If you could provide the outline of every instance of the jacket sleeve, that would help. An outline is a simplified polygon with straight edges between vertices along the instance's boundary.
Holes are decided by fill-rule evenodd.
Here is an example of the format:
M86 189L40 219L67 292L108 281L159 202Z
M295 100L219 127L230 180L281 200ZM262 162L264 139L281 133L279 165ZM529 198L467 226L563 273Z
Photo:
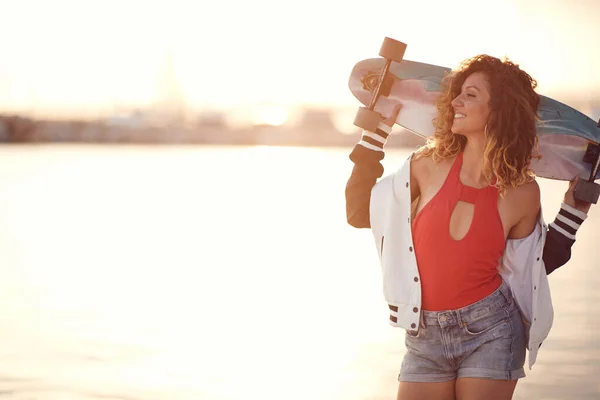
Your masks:
M352 226L358 228L370 228L370 205L371 191L377 181L383 174L384 168L381 162L384 157L383 147L391 130L392 129L381 122L375 132L363 131L361 139L359 143L355 145L349 157L354 164L351 175L347 182L345 190L347 222Z
M583 222L587 218L587 214L572 207L562 202L561 208L555 219L550 225L548 230L543 254L543 258L547 275L568 262L571 256L571 249L575 241L575 234Z

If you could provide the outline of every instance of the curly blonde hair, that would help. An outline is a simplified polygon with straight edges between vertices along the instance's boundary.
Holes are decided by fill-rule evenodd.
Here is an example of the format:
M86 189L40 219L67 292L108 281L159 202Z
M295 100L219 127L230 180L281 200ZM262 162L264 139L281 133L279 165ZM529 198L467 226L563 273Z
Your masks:
M516 64L506 59L502 60L483 54L463 61L458 68L447 75L442 82L442 91L436 102L437 116L434 120L435 133L421 150L418 156L432 156L434 161L452 158L464 150L467 140L465 136L453 133L451 129L455 113L451 103L461 92L463 83L469 75L475 72L483 72L490 88L489 115L485 133L487 138L484 154L483 176L498 189L503 195L508 187L515 187L533 180L535 175L529 167L532 157L539 158L537 153L538 143L536 124L538 120L537 113L540 97L535 91L538 83Z

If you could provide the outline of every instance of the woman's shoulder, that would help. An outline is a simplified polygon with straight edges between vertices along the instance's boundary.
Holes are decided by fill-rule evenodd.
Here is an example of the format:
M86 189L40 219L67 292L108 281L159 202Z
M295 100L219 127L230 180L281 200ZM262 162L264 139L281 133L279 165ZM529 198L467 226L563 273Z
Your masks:
M534 176L532 178L521 184L517 186L510 189L516 196L524 197L535 196L539 197L540 191L539 185Z
M412 152L411 165L412 169L418 169L426 167L431 165L434 163L432 150L425 145L418 148Z
M438 170L442 171L446 173L448 168L454 163L456 157L437 159L436 161L434 158L432 149L431 149L426 146L422 146L413 152L413 156L411 162L411 168L415 169L418 172L427 173Z
M524 212L537 212L540 206L541 198L540 187L534 176L531 179L515 187L511 187L507 189L507 195L511 199L511 203L516 207L522 208Z
M448 158L434 159L433 152L425 146L424 146L415 151L411 166L411 180L418 189L418 193L413 193L413 197L430 187L431 185L436 186L445 179L456 157Z
M426 150L428 150L426 146L422 146L413 151L410 164L412 177L421 177L425 175L428 175L434 162L432 154Z

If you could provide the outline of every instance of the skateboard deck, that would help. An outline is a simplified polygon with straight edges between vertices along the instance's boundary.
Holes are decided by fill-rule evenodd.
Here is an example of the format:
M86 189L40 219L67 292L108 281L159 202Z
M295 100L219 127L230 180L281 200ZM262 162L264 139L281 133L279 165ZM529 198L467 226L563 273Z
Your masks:
M592 163L583 160L589 143L599 144L600 140L600 129L595 121L569 106L540 94L541 100L538 110L537 132L541 159L531 159L531 167L537 176L550 179L571 180L577 175L588 179L591 173ZM424 138L434 135L433 119L436 115L435 103L441 89L442 80L451 70L445 67L404 60L400 62L392 62L389 68L389 81L383 95L378 100L373 109L385 117L390 115L397 104L403 104L396 123L407 130ZM364 105L369 105L383 67L385 63L385 58L373 58L360 61L354 67L349 78L349 88L356 98ZM594 179L600 179L599 170Z

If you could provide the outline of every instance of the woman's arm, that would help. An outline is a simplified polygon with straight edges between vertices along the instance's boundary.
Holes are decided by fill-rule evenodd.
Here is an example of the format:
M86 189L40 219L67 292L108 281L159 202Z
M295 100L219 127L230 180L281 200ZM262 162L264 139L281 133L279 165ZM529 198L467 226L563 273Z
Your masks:
M381 163L384 157L384 145L400 110L398 106L391 116L381 122L375 132L363 131L361 141L355 145L350 155L350 159L354 164L351 175L347 182L345 190L347 222L352 226L358 228L370 228L370 205L371 191L377 180L383 175L384 169Z
M384 168L381 162L384 157L383 147L391 129L381 122L376 132L363 131L361 141L355 145L350 155L350 159L354 164L351 175L347 182L345 190L347 222L352 226L358 228L370 228L370 204L371 190L377 181L383 174Z
M568 262L571 256L571 249L575 241L575 234L583 222L587 217L587 213L591 207L591 203L576 200L573 195L573 191L576 184L577 178L569 183L569 188L565 194L561 208L555 219L550 225L547 233L543 256L547 275Z

